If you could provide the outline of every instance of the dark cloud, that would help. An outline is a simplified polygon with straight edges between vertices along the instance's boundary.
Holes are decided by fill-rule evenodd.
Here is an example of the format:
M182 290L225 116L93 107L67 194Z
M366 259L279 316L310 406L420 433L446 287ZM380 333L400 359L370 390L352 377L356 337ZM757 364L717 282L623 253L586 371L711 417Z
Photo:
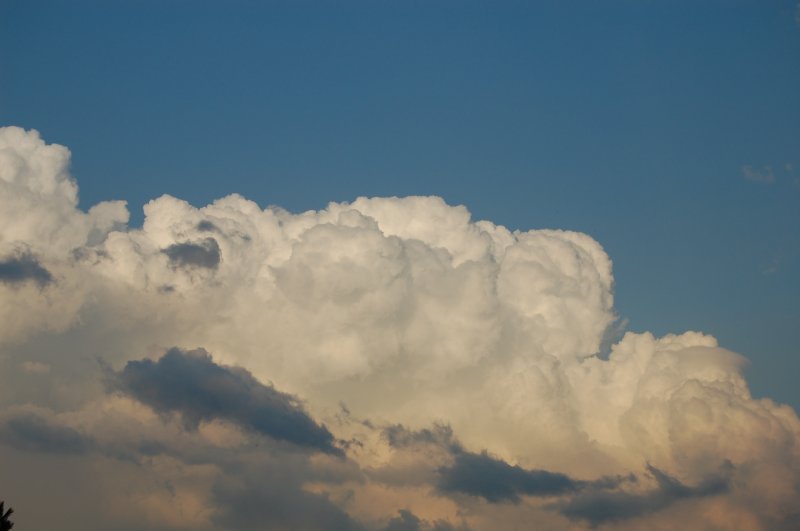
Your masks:
M595 526L605 523L622 520L657 512L680 500L718 495L728 491L732 466L727 463L720 473L706 479L696 486L690 487L649 464L648 471L657 483L657 488L648 492L634 493L619 491L610 491L590 490L583 492L564 503L554 505L563 514L572 520L584 520Z
M213 238L208 238L196 243L190 242L176 243L161 250L170 259L170 264L174 267L200 267L210 269L216 269L220 263L221 255L220 249L217 241Z
M187 427L193 429L202 421L217 419L230 421L248 430L279 440L341 456L342 451L334 445L334 438L327 428L316 423L305 411L296 398L259 382L246 369L217 365L205 350L183 351L173 347L158 360L130 361L113 379L114 387L161 413L179 413Z
M215 224L207 220L202 220L197 224L196 229L201 232L217 232L218 230Z
M52 282L53 278L50 272L42 266L34 256L28 252L19 252L16 255L0 260L0 283L4 283L13 285L31 281L42 287Z
M408 510L400 510L397 517L391 519L383 530L384 531L467 531L468 527L455 527L451 524L445 521L438 521L430 523L421 519Z
M437 424L430 429L410 430L399 424L383 428L382 434L391 447L398 449L409 448L419 450L432 447L440 450L449 463L438 468L434 481L440 492L447 494L465 494L483 498L491 503L511 502L519 504L522 496L559 496L575 493L588 488L599 489L613 489L628 478L608 477L592 481L576 480L564 474L542 470L527 470L491 456L487 452L475 453L466 451L447 425ZM371 473L372 477L385 479L392 472L391 477L398 476L397 471L378 470Z
M654 513L680 500L707 497L727 492L733 465L726 464L720 473L710 477L695 486L688 486L649 464L648 470L658 487L648 492L628 492L620 489L622 482L636 483L636 476L620 477L607 477L592 481L576 480L564 474L540 470L527 470L517 466L513 466L484 452L477 454L464 451L456 451L452 465L438 469L440 476L438 487L443 493L458 493L481 497L492 503L506 502L519 503L522 496L559 496L564 500L549 506L572 520L584 520L593 526Z
M435 424L431 429L411 430L400 424L396 424L383 428L382 434L392 448L405 448L420 445L435 445L453 453L461 452L462 448L460 444L455 438L451 427L443 424Z
M390 520L384 530L385 531L420 531L422 522L418 517L408 510L400 510L398 516Z
M505 501L519 503L521 495L538 496L554 496L577 491L585 486L585 482L575 480L566 475L542 470L527 470L492 457L485 452L478 454L466 452L456 453L453 465L439 469L440 479L438 486L441 491L447 493L460 493L483 497L489 502L496 503Z
M5 419L0 425L0 440L18 450L65 454L84 454L93 449L94 443L92 439L85 436L70 427L60 425L35 413L29 412L15 414Z

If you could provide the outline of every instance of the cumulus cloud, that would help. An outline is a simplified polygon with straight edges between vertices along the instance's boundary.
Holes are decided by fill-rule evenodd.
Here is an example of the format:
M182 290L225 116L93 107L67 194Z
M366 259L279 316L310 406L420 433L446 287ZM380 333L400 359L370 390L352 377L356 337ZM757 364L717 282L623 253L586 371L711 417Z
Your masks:
M69 174L70 151L62 146L45 144L36 131L26 131L17 127L2 127L0 131L0 210L3 214L2 244L24 242L37 252L46 249L63 252L87 243L92 244L101 241L109 231L124 226L129 218L124 201L112 201L99 203L91 208L87 214L76 209L78 198L78 186Z
M787 529L800 513L800 422L791 407L752 397L743 373L745 359L699 331L656 336L620 330L614 307L612 263L600 244L586 234L559 230L510 231L437 197L361 198L298 214L230 195L200 208L166 194L145 204L143 226L129 228L125 203L111 200L80 211L66 147L46 144L37 132L13 127L0 129L0 458L9 465L0 478L0 488L35 528L128 529L409 529L515 529L536 524L545 529L676 529ZM108 509L90 519L74 510L88 499ZM81 481L26 481L55 475L53 469ZM58 520L36 509L44 504L57 508ZM176 350L172 345L199 345L208 350Z

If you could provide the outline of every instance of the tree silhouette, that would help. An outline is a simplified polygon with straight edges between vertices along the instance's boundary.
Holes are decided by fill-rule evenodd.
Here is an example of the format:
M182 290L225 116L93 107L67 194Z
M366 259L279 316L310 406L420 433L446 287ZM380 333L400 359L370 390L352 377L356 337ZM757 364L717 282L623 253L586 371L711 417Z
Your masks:
M4 512L4 502L0 501L0 531L9 531L13 528L14 524L10 520L10 515L15 511L11 508Z

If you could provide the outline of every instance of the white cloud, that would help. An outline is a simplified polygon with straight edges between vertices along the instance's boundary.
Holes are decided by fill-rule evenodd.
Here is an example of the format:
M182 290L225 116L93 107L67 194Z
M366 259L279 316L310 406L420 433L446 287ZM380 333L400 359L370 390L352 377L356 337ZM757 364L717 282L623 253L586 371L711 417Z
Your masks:
M248 438L229 426L208 423L195 434L181 433L129 401L107 397L105 363L118 370L129 360L160 357L168 347L205 348L222 364L243 366L261 381L306 400L305 407L340 439L355 440L348 448L351 469L384 470L383 475L351 474L332 482L323 479L339 468L301 459L296 464L308 480L294 492L327 493L327 502L312 497L306 500L345 524L384 525L408 508L422 521L512 528L533 517L553 530L579 527L537 500L505 508L439 493L427 479L437 472L415 454L388 447L375 426L400 423L419 430L439 421L450 426L464 448L531 469L545 469L588 480L613 474L643 474L647 462L687 485L699 485L728 461L735 470L731 492L681 502L700 528L734 529L744 521L764 530L800 511L795 485L800 481L800 423L791 408L751 397L742 373L743 358L718 346L715 338L694 332L657 338L648 333L628 333L612 347L607 361L596 356L615 321L611 261L600 245L586 234L555 230L512 231L487 221L472 221L466 207L448 205L438 197L365 198L299 214L260 206L235 194L198 209L169 195L147 203L141 229L126 229L128 214L123 202L104 202L84 213L77 208L77 186L68 173L69 152L19 128L0 128L0 258L26 252L29 278L0 284L0 360L18 374L0 376L0 413L38 407L43 418L57 419L58 434L78 432L99 441L82 459L85 465L123 479L127 469L108 448L121 448L145 464L130 480L139 501L108 499L113 508L93 528L123 528L130 515L120 508L131 502L160 516L149 527L205 529L221 522L240 522L224 508L239 507L248 488L257 488L258 478L229 476L231 466L246 466L225 453L199 459L222 439L246 446ZM176 501L197 519L170 514L156 483L173 482ZM665 511L674 519L679 511L668 508L613 528L657 528ZM149 458L136 437L160 437L158 457ZM254 457L260 470L287 470L266 457ZM79 490L87 496L103 482L91 474ZM28 474L50 474L33 459L25 459ZM22 506L33 504L34 491L23 490ZM205 504L224 503L225 507L198 512ZM20 446L0 451L19 459ZM7 477L18 478L23 469L15 467ZM342 401L352 413L341 417Z

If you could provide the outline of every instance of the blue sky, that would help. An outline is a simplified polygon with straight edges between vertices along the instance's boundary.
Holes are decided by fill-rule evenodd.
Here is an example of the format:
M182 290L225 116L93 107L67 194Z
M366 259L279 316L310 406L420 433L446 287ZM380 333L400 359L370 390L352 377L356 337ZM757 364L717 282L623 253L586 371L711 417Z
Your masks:
M794 1L604 1L582 2L366 1L362 2L0 1L0 124L38 129L47 141L69 146L84 208L104 199L128 199L135 224L141 222L141 204L166 192L199 205L235 191L260 203L300 211L359 196L436 194L452 204L466 204L474 216L518 229L551 227L586 231L603 245L615 263L617 310L631 329L667 333L692 329L713 333L723 345L751 358L749 376L754 393L800 406L795 374L800 374L800 22ZM772 179L747 179L745 168Z

